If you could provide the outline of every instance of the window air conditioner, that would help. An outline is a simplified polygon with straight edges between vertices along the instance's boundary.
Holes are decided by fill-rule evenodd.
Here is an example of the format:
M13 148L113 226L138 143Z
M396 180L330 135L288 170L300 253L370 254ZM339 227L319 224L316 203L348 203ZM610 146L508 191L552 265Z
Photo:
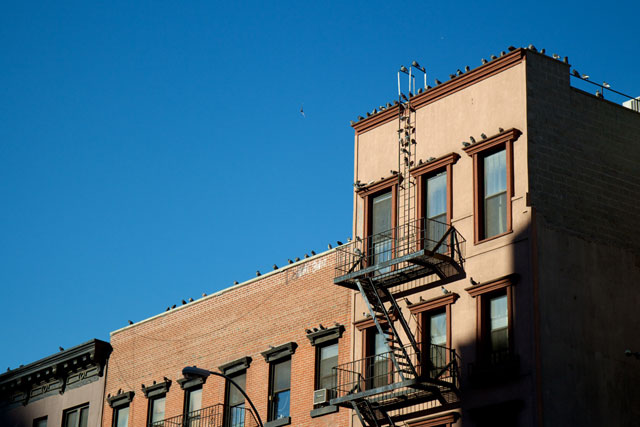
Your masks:
M320 389L314 391L314 395L313 402L314 405L318 405L328 403L330 399L330 390L326 389Z

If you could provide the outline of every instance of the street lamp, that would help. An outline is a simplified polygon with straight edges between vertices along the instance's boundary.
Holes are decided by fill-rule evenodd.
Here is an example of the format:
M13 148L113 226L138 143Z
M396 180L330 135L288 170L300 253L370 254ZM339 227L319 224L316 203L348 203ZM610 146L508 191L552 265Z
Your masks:
M194 366L190 367L188 366L183 368L182 373L185 378L201 378L205 379L210 375L215 375L224 378L232 384L239 390L249 403L253 411L257 418L260 427L263 427L263 424L258 412L253 403L249 397L243 389L232 379L228 376L224 374L212 371L206 369L198 368Z

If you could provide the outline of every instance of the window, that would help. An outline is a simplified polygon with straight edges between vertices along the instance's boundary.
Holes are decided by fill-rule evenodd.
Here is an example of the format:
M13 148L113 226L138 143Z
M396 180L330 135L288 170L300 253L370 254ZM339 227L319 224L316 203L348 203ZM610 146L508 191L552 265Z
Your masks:
M513 350L513 291L516 278L514 274L493 281L476 285L466 289L469 294L477 300L477 364L486 366L495 366L512 360Z
M88 425L89 404L85 404L75 408L69 409L64 411L63 416L63 427L87 427Z
M275 347L261 353L265 360L270 365L269 388L269 394L268 421L264 427L272 427L286 425L291 423L290 412L290 396L291 374L291 358L297 347L297 343L290 342L285 344Z
M474 235L476 243L512 232L511 198L513 194L513 143L522 133L516 129L510 129L492 137L473 144L463 149L467 154L473 158L474 192Z
M225 417L225 427L244 427L245 423L245 396L239 391L237 387L230 382L226 380L226 387L225 396L226 404L225 408L226 412ZM229 376L236 384L244 390L246 387L246 371Z
M364 232L366 245L363 249L367 251L367 256L368 264L373 265L393 259L394 234L396 225L396 191L398 180L398 176L392 176L372 185L358 191L364 202ZM386 267L382 272L389 271Z
M271 364L270 389L270 393L269 397L270 401L269 421L289 417L290 411L290 394L291 372L291 358L276 362Z
M420 165L410 172L417 180L418 209L417 216L425 221L421 225L424 241L424 248L432 251L437 243L447 230L452 218L452 167L458 160L460 156L454 152L442 157ZM437 252L443 253L447 251L446 246L442 246Z
M317 360L316 365L316 389L334 389L336 386L336 372L333 368L337 367L338 363L338 344L336 341L335 343L318 346L316 349Z
M371 239L370 246L372 264L379 264L383 262L391 260L392 256L392 246L393 240L391 220L392 216L392 194L390 190L388 192L378 195L372 198L371 218ZM383 273L389 270L381 271Z
M200 411L202 408L202 385L197 387L190 388L185 391L185 418L188 426L198 427L200 424L200 420L201 416Z
M158 397L149 399L149 403L148 418L149 416L148 424L153 426L156 425L161 425L165 417L165 412L166 396L162 396Z
M428 375L433 376L438 375L447 377L448 373L442 371L450 361L452 348L451 339L451 307L460 296L454 292L415 304L409 306L410 312L418 317L418 320L422 334L421 338L423 355L428 355L423 362Z
M122 406L114 409L113 426L116 427L127 427L129 418L129 405L127 404L126 406Z
M161 426L164 424L166 400L166 394L169 390L171 385L171 380L165 379L165 381L159 383L155 383L147 387L143 385L142 390L145 396L148 400L147 425L150 426Z
M376 328L369 328L367 332L368 337L367 362L367 368L368 370L366 378L370 378L369 388L374 388L389 385L392 381L390 377L391 369L391 362L385 336L379 333Z
M34 420L33 425L33 427L47 427L47 418L46 416Z

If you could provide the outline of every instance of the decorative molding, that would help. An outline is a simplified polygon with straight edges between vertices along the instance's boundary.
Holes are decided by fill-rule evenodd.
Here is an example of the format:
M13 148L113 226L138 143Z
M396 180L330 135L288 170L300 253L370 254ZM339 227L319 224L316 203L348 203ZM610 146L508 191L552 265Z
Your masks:
M354 322L353 325L360 331L370 328L375 326L375 323L372 317L367 317L367 318ZM379 323L387 323L387 319L382 316L377 317ZM391 313L391 318L394 322L397 318L397 314L395 313Z
M193 378L181 378L177 380L178 384L180 385L181 389L186 390L196 387L201 386L206 383L206 381L207 377L197 377Z
M411 99L411 106L416 109L437 101L441 99L517 65L522 62L526 55L526 50L522 48L518 48L504 56L490 62L453 79L431 88L420 94L414 95ZM398 106L394 106L363 120L359 121L352 126L357 134L361 134L393 120L398 117Z
M143 394L146 398L150 398L160 396L166 394L169 390L172 383L171 380L167 380L147 387L142 387Z
M270 349L261 353L267 363L270 363L286 357L290 356L295 353L295 351L298 345L294 342L290 342Z
M248 369L252 361L252 357L246 356L241 358L240 358L222 365L218 367L219 371L226 375L231 375L238 372Z
M428 300L413 304L408 307L411 313L415 314L439 308L455 303L455 302L460 296L456 293L453 292L448 294L436 297Z
M269 421L264 424L264 427L277 427L281 426L290 425L291 423L291 417L282 417L284 418L279 418L275 420Z
M345 330L344 325L338 325L333 327L324 329L320 329L319 331L315 332L308 333L307 336L312 346L315 346L326 342L340 339Z
M512 128L507 130L503 131L484 140L482 140L463 148L463 151L470 156L472 156L480 152L500 145L505 143L509 141L513 142L517 140L523 132L515 128Z
M464 289L466 290L472 298L482 294L498 290L515 285L519 279L519 275L517 273L513 273L499 278L494 280L482 283Z
M119 394L115 396L108 397L107 400L108 403L111 408L116 408L124 406L129 404L133 399L135 392L131 391L127 391L129 392L124 392Z
M310 417L312 418L316 418L325 415L335 413L339 411L339 407L335 405L329 405L321 407L312 410L310 413Z
M355 192L362 197L365 197L374 193L385 190L394 185L398 183L399 175L391 175L393 176L386 177L381 180L362 187Z
M439 169L444 168L449 165L454 164L459 160L460 156L459 154L453 152L446 155L426 163L424 163L415 167L410 170L410 174L415 177L420 176L424 174L432 172Z

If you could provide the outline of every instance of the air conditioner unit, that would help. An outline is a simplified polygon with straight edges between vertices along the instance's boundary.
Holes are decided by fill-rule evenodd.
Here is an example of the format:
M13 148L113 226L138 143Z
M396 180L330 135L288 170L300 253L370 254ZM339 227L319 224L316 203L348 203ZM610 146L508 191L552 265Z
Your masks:
M640 97L639 97L635 99L631 99L625 102L623 102L623 106L637 112L640 112Z
M318 405L328 403L331 397L331 390L327 389L320 389L314 391L314 395L313 400L314 405Z

